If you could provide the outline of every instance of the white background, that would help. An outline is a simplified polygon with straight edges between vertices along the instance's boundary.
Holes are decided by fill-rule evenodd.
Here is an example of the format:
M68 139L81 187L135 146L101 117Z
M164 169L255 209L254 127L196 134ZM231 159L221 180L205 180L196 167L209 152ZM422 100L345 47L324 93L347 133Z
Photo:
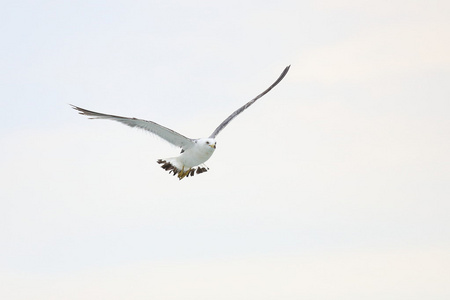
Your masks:
M0 13L0 275L2 299L430 299L449 299L450 295L450 84L450 6L448 1L356 0L330 1L2 1ZM270 85L289 63L292 69L278 86L219 133L217 151L207 163L210 172L179 181L162 170L155 160L176 155L180 151L148 133L107 121L91 121L69 108L69 103L97 111L152 120L192 138L208 136L225 117Z

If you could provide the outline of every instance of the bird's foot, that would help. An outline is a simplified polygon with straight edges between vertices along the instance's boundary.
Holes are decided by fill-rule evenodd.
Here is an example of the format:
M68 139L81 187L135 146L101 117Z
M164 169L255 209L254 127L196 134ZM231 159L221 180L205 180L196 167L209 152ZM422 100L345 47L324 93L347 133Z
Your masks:
M184 178L184 177L189 176L189 174L192 172L190 171L195 171L191 169L191 168L185 171L184 170L184 166L181 171L178 174L179 181L180 180Z

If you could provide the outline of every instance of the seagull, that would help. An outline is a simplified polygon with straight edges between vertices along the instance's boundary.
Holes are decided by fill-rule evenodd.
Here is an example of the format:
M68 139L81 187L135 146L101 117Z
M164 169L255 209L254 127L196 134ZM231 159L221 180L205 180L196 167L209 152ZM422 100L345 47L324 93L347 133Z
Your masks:
M120 122L131 127L136 127L150 132L156 135L174 145L181 148L181 152L180 156L163 159L158 159L157 162L165 170L177 176L180 180L186 177L192 176L206 172L209 168L204 164L212 155L216 148L216 136L235 118L246 109L267 93L279 83L285 76L289 70L290 64L283 71L276 81L263 92L235 111L218 126L208 138L204 138L192 139L154 122L135 118L131 118L94 112L71 104L72 108L76 110L81 114L90 117L90 119L107 119Z

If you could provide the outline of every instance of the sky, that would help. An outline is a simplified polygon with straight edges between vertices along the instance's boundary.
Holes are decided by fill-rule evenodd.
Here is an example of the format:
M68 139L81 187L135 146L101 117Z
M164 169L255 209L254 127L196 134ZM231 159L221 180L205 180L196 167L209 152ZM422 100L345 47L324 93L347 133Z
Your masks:
M366 0L282 1L119 1L5 1L0 12L0 167L0 299L198 299L348 299L449 299L450 295L450 19L450 1ZM292 67L283 82L227 126L217 137L217 149L207 164L209 172L179 181L162 170L155 160L177 155L180 150L151 134L106 120L91 120L74 112L68 104L106 113L152 120L191 138L207 137L228 115L268 87L288 64Z

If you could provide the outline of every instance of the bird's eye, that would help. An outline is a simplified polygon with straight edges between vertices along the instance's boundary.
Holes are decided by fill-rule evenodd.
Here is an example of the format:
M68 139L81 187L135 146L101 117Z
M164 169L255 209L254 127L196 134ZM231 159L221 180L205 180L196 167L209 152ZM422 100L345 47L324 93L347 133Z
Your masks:
M209 144L209 141L206 141L206 144Z

